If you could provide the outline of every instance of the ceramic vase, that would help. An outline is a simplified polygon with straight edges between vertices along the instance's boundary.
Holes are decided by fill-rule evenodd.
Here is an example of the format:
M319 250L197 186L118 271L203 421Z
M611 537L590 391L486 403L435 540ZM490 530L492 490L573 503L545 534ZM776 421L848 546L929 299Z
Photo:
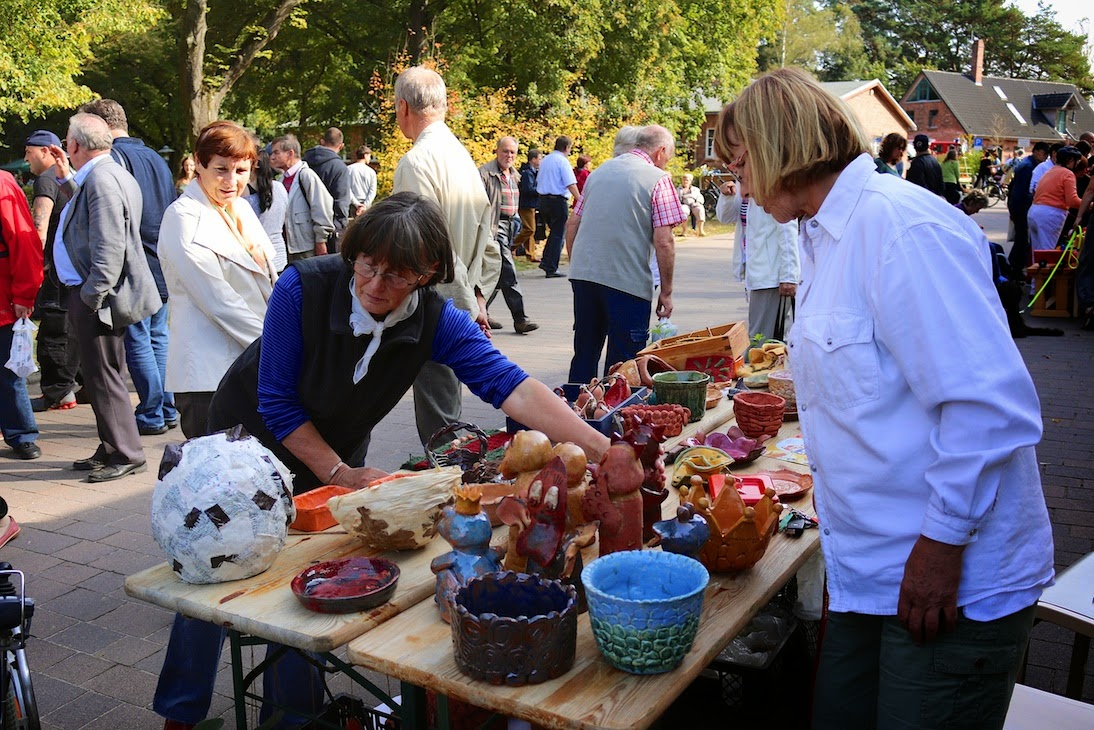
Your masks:
M582 578L586 589L591 626L595 641L607 662L618 669L635 674L653 674L667 672L678 666L691 647L698 628L705 589L709 581L709 573L699 562L679 554L660 551L642 550L618 552L598 559L586 566Z
M559 677L572 667L575 659L577 635L577 602L575 588L539 576L506 571L475 578L457 590L453 602L452 631L455 661L460 670L473 678L499 685L519 686L539 683Z

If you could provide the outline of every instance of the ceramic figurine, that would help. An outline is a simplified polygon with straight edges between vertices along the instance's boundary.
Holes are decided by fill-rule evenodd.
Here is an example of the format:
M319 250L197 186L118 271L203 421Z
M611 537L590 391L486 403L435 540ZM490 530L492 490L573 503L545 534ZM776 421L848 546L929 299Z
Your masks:
M642 448L623 442L618 442L609 447L598 467L594 481L585 494L582 507L584 518L589 521L598 520L600 541L599 554L603 556L617 551L641 549L642 543L643 511L640 491L644 478L644 472L639 457Z
M664 426L637 422L628 427L620 440L633 445L639 452L639 459L643 469L643 481L640 492L643 506L643 542L647 542L654 537L653 524L661 519L661 505L668 495L668 490L665 485L664 451L661 446L666 434Z
M566 529L567 513L567 473L565 463L561 457L555 456L534 477L525 496L506 497L498 504L498 515L504 523L510 526L510 539L504 565L505 569L520 572L529 572L529 560L540 566L550 564L560 550Z
M697 514L692 504L682 504L677 509L677 517L657 522L653 526L653 530L656 534L655 539L646 543L651 546L659 544L663 550L684 555L698 560L700 551L710 538L710 529L705 519Z
M455 488L456 504L445 508L437 524L437 530L442 537L453 546L453 550L434 559L431 563L431 570L437 575L435 600L445 622L451 622L451 601L457 589L472 578L500 570L503 549L490 547L492 529L489 518L481 509L480 501L482 490L478 485L460 485Z

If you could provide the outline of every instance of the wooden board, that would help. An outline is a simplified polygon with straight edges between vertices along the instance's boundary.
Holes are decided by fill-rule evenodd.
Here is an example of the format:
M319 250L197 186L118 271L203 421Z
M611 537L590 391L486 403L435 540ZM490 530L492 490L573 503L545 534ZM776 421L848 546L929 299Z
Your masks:
M818 530L807 530L800 539L775 534L763 558L752 569L734 575L714 574L706 592L698 635L691 651L677 669L666 674L641 677L614 669L602 659L590 629L587 613L579 618L575 667L563 677L538 685L515 688L493 686L467 677L455 666L450 626L442 621L432 605L420 604L386 623L384 631L365 634L349 643L350 662L482 707L551 728L603 728L609 730L640 730L651 725L819 547ZM688 426L680 436L666 442L667 449L699 430L709 430L733 420L731 403L707 413L710 420ZM809 471L806 467L762 457L741 472L783 469ZM662 508L666 517L675 515L679 495L672 488ZM784 438L798 432L798 423L785 423L778 438ZM811 513L807 499L797 507Z
M455 666L450 627L441 620L432 605L421 604L390 620L382 630L365 634L349 643L350 662L470 703L551 728L602 728L614 730L639 730L652 724L758 611L777 592L820 545L816 530L807 531L799 540L776 535L763 559L752 569L733 576L714 575L706 593L698 634L694 645L681 666L670 673L641 677L614 669L603 660L593 638L587 614L580 617L575 667L563 677L538 685L514 688L496 687L467 677Z
M436 612L432 599L435 589L435 577L429 567L432 559L451 549L446 541L437 537L420 550L383 553L368 548L358 540L345 534L340 526L318 533L291 533L285 546L269 570L247 579L210 585L194 585L183 582L165 563L128 577L125 582L126 594L180 613L303 650L330 652L419 603ZM310 565L336 558L360 555L382 555L398 564L401 573L397 589L391 601L370 611L346 614L320 614L305 609L291 592L290 583L293 577ZM506 528L496 528L494 542L507 540Z

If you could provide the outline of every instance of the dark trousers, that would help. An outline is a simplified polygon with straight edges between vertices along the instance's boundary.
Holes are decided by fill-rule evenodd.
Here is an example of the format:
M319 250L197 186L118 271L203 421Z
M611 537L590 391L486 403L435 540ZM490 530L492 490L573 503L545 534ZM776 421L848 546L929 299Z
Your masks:
M70 325L74 328L79 348L86 392L96 419L96 425L101 445L110 455L113 463L143 463L145 459L125 377L125 353L124 342L125 328L111 329L101 322L96 312L90 311L80 298L78 287L69 290L67 306Z
M208 426L208 417L210 405L214 392L187 392L174 394L175 405L178 411L181 429L184 436L188 439L196 438L210 433Z
M497 286L490 296L488 302L488 307L492 304L500 291L512 316L515 324L527 320L522 294L517 277L513 255L510 244L513 239L513 231L517 225L517 221L511 218L502 218L499 222L498 232L496 238L502 257L500 274Z
M1010 212L1010 218L1014 227L1014 239L1013 246L1009 254L1008 259L1012 273L1017 277L1024 278L1024 272L1031 262L1031 247L1027 216L1028 209Z
M941 728L956 730L990 730L1002 727L1033 621L1034 607L1030 607L993 621L979 622L960 616L954 632L941 634L934 642L918 647L896 617L843 613L829 613L817 672L812 730L935 730Z
M943 187L946 200L952 205L955 205L960 202L961 196L961 191L958 183L945 182Z
M601 353L607 339L607 355L603 371L606 375L609 365L631 359L646 345L652 302L593 282L571 280L574 297L574 353L569 372L569 383L587 383L596 376Z
M69 326L67 311L56 306L39 307L37 312L40 316L39 327L37 334L37 357L41 372L41 391L47 402L51 404L58 402L78 389L79 368L80 364L79 347L73 330Z
M565 228L568 216L568 200L561 196L551 196L541 195L539 211L549 232L539 267L548 273L554 273L558 270L564 239Z

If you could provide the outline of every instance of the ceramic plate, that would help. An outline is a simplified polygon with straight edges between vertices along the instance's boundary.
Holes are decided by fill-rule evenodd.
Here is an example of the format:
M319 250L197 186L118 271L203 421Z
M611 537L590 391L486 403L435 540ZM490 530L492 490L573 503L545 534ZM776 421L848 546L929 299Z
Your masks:
M813 479L811 475L787 470L779 470L771 472L761 472L771 478L776 494L781 502L793 501L802 497L813 485Z
M348 557L316 564L305 569L292 580L291 589L304 607L320 613L346 613L367 610L387 602L394 594L400 572L399 567L387 559L362 557Z

